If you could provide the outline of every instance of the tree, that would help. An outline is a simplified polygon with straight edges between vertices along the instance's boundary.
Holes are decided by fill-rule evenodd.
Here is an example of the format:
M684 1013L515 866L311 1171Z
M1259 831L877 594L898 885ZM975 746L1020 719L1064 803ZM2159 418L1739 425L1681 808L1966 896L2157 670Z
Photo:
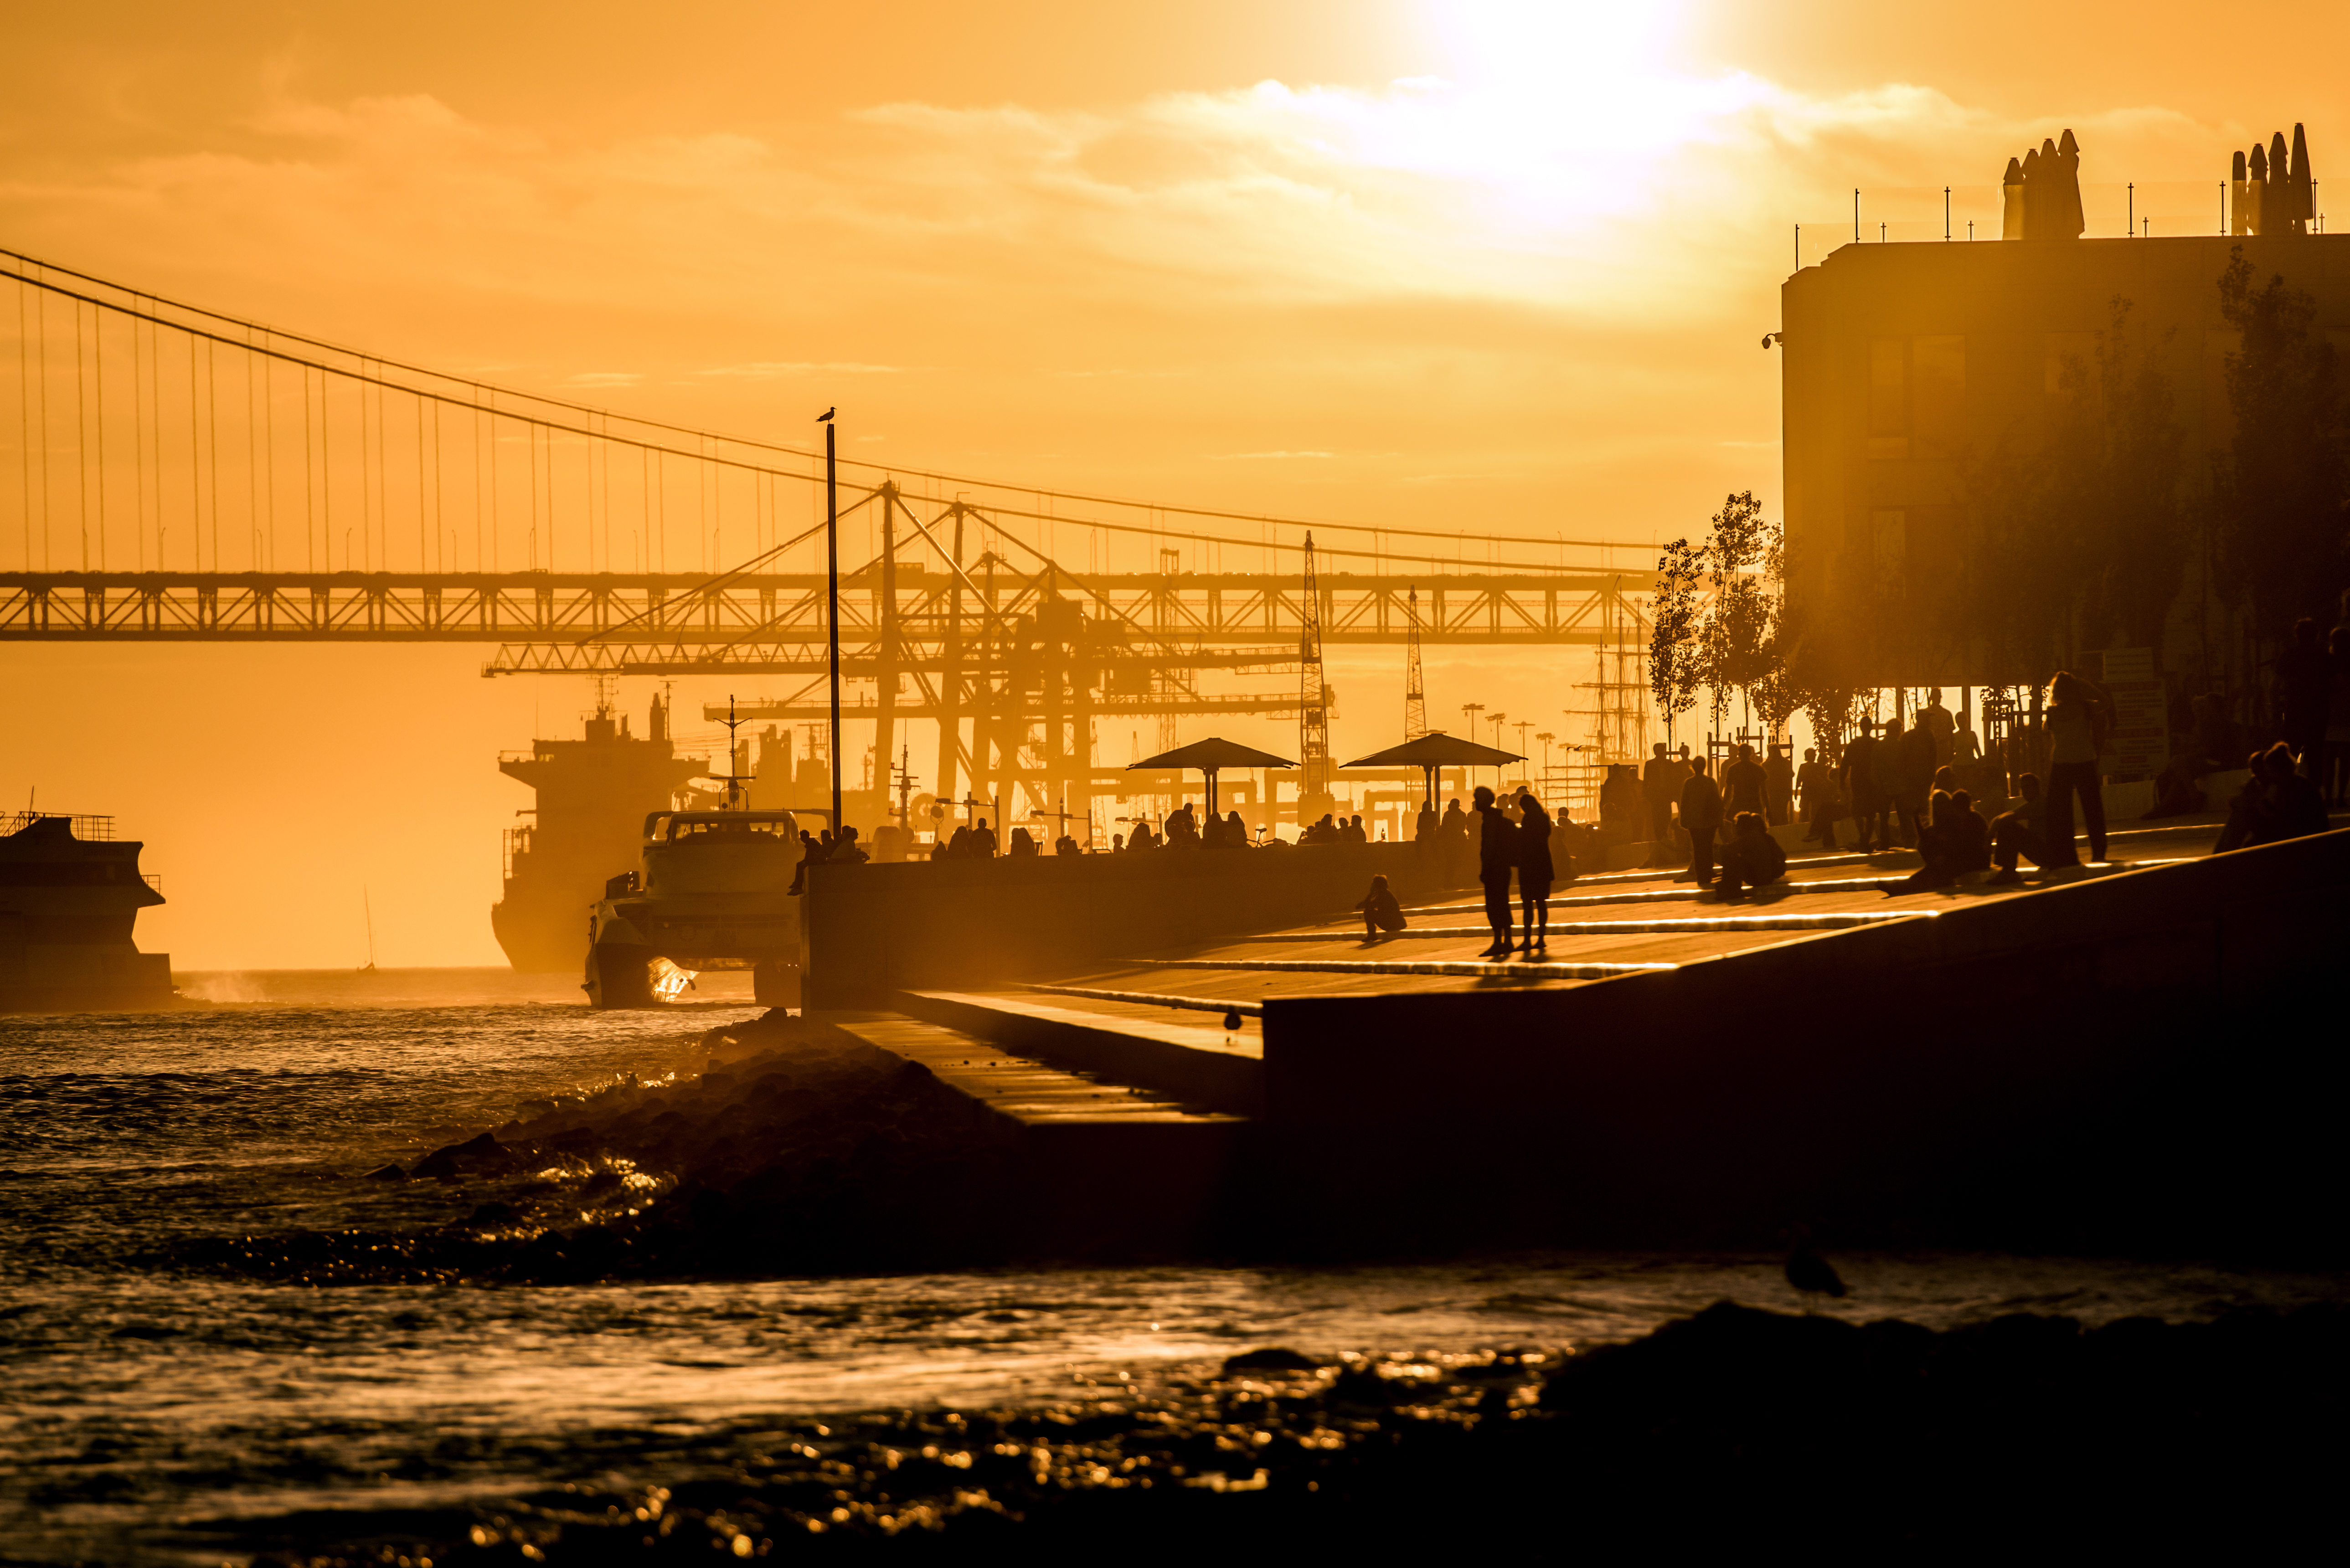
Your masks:
M1650 689L1667 726L1669 744L1672 741L1677 716L1695 707L1697 689L1702 679L1702 650L1695 638L1698 587L1704 577L1704 552L1691 547L1685 536L1666 545L1659 562L1648 660Z
M1712 595L1700 632L1716 727L1727 711L1729 692L1739 691L1750 713L1757 707L1756 690L1776 666L1774 641L1780 596L1779 572L1782 532L1764 519L1761 505L1750 491L1730 494L1722 510L1713 516L1704 556Z
M2064 358L2051 419L2041 428L2011 430L1969 479L1975 505L1975 548L1942 554L1928 581L1912 585L1912 617L1947 647L1979 645L1996 682L2036 681L2085 649L2106 647L2116 639L2160 651L2166 620L2184 580L2189 542L2180 499L2182 439L2158 339L2131 323L2132 302L2116 296L2090 357Z
M2242 337L2238 350L2227 356L2222 368L2235 425L2225 499L2218 519L2220 586L2251 610L2261 631L2273 636L2299 614L2325 615L2345 576L2345 414L2336 351L2316 325L2317 301L2305 291L2289 288L2280 275L2254 289L2252 268L2238 246L2219 283L2222 316Z

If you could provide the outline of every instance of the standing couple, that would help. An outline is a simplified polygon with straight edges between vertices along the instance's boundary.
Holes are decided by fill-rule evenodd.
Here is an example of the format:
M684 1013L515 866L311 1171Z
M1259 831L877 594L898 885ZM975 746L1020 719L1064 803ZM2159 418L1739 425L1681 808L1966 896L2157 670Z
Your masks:
M1515 950L1530 954L1546 946L1547 898L1555 875L1550 849L1552 817L1530 792L1522 788L1513 801L1519 815L1515 821L1498 805L1492 789L1480 785L1472 795L1480 830L1480 880L1484 890L1486 914L1494 932L1493 942L1477 956L1505 959ZM1524 941L1522 948L1513 945L1510 896L1513 870L1523 909Z

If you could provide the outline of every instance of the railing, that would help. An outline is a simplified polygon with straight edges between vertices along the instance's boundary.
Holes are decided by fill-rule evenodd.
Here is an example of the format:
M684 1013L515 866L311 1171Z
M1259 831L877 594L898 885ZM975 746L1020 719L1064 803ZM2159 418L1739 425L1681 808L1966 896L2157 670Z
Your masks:
M141 880L151 889L161 895L162 891L162 877L157 873L141 873Z
M69 830L76 838L90 842L109 842L115 839L114 818L109 815L67 814L26 810L15 813L0 823L0 832L13 834L23 831L36 821L61 819L69 822Z

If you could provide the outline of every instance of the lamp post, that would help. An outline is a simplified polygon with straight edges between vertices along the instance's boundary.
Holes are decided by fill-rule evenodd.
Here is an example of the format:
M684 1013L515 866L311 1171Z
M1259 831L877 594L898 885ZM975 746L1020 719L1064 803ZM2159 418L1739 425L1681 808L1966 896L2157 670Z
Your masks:
M839 618L839 578L837 560L837 522L835 410L830 409L820 418L826 428L827 551L828 585L827 618L829 649L831 803L836 839L842 837L843 808L841 730L841 659Z
M1506 713L1495 711L1490 714L1489 721L1495 725L1496 732L1494 746L1497 751L1503 749L1503 727L1506 722ZM1498 761L1494 763L1495 773L1494 791L1498 801L1502 791L1503 764Z
M1534 737L1544 745L1543 763L1542 772L1545 781L1551 770L1551 744L1556 739L1554 732L1540 732Z
M1485 705L1472 702L1463 704L1464 723L1469 739L1473 742L1476 715L1483 711ZM1464 789L1473 782L1473 771L1468 765L1463 765Z

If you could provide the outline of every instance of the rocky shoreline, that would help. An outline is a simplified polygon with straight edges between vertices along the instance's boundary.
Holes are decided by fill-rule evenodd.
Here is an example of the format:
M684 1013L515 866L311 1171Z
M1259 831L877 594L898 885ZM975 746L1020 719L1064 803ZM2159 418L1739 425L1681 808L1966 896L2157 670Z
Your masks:
M1054 1404L1021 1408L873 1413L746 1430L734 1450L650 1486L614 1490L587 1479L442 1510L245 1521L189 1544L249 1552L272 1568L345 1563L632 1563L1016 1550L1031 1552L1314 1549L1441 1551L1516 1545L1765 1546L1807 1551L2221 1548L2237 1554L2287 1546L2321 1523L2346 1445L2336 1413L2350 1387L2350 1308L2237 1312L2207 1324L2125 1319L2086 1331L2072 1318L2015 1315L1940 1333L1904 1323L1773 1314L1725 1303L1626 1345L1380 1360L1261 1349L1191 1374L1097 1372Z

